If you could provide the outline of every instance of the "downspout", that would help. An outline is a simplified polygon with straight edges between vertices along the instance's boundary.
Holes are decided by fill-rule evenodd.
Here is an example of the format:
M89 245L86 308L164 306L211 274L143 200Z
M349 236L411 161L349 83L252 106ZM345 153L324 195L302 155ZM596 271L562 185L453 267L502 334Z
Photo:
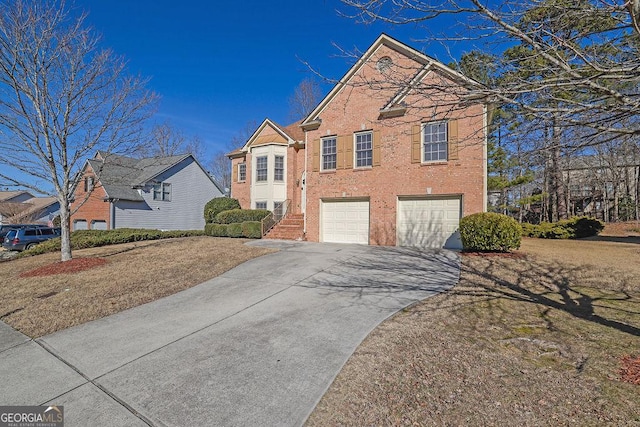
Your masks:
M483 212L487 212L488 204L488 183L487 185L488 177L487 178L488 171L488 154L487 150L488 136L488 108L486 102L483 106L483 131L484 135L483 142Z
M115 204L117 200L118 199L111 199L109 200L110 206L110 229L113 230L115 229Z

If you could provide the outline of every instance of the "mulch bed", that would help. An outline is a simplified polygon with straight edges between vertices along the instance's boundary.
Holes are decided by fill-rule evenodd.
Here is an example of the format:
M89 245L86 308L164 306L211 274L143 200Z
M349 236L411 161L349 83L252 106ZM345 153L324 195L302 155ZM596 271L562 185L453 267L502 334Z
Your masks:
M620 370L620 377L622 381L636 385L640 385L640 356L634 358L634 357L628 355L621 358L622 366Z
M53 275L60 274L71 274L89 269L106 264L107 260L103 258L73 258L72 260L66 261L62 261L43 266L36 269L21 273L19 276L23 278Z

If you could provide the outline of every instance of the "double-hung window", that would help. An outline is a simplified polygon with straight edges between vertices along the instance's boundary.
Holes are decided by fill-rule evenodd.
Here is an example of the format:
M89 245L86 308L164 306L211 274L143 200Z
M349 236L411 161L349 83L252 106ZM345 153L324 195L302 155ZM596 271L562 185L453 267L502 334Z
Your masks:
M355 133L355 165L357 168L362 167L367 167L372 166L372 158L373 148L372 144L373 136L373 132L367 132Z
M239 163L238 166L238 176L237 178L239 182L244 182L246 179L246 163Z
M336 143L337 141L336 137L331 137L327 138L323 138L321 141L321 170L325 171L328 170L335 170L337 165L337 147Z
M267 201L257 201L255 205L255 209L267 209Z
M447 127L447 121L440 121L442 122L425 123L422 128L423 156L423 162L443 161L447 161L447 146L448 142Z
M268 174L268 167L267 156L261 156L256 158L256 182L266 182Z
M155 183L153 186L153 200L162 201L171 201L171 183Z
M275 157L274 166L274 181L284 181L284 156L280 156L276 155Z

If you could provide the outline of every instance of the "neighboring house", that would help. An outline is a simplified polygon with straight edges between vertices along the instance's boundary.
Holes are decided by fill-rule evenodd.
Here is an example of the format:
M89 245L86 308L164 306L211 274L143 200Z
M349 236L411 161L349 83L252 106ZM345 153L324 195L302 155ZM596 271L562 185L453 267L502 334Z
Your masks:
M8 191L4 192L0 192L0 225L6 224L29 223L51 225L53 220L59 213L59 203L56 197L33 197L28 191Z
M74 186L71 221L72 230L87 229L142 228L170 230L204 229L204 213L204 205L213 198L222 196L222 192L210 176L191 154L174 156L137 159L98 151L94 158L87 160Z
M304 215L305 239L312 241L427 247L462 247L457 230L461 216L486 210L486 136L487 106L471 96L479 84L389 36L381 35L302 123L282 127L267 119L260 126L243 147L229 154L233 166L232 197L238 198L243 208L276 208L277 202L289 199L291 213Z
M607 156L585 155L569 158L563 168L563 174L567 190L569 214L574 215L589 215L606 221L629 220L640 218L640 160L634 156Z

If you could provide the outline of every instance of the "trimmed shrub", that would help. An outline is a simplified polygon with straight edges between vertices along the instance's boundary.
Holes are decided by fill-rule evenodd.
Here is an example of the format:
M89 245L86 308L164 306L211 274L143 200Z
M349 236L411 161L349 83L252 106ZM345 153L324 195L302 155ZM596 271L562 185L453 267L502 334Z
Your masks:
M227 225L226 224L227 230L227 236L230 237L242 237L243 235L242 228L242 224L240 223L231 223Z
M240 209L240 205L237 199L226 197L219 197L211 200L205 205L204 210L204 217L206 223L210 223L215 222L215 218L220 212L228 210L236 209Z
M564 220L554 223L544 222L538 225L528 224L522 224L523 235L530 237L552 239L558 239L581 238L595 236L604 228L604 223L596 219L587 217L575 217L568 220Z
M210 236L217 237L227 237L227 228L228 228L226 224L220 224L210 223L205 225L205 234Z
M595 236L599 234L604 228L604 223L601 221L594 218L586 217L575 217L569 220L569 226L573 228L574 232L574 238L581 238Z
M243 237L249 238L260 239L262 236L262 227L260 221L246 221L242 223L242 233Z
M232 209L221 212L217 215L214 222L222 224L241 223L247 221L260 221L269 215L270 211L261 209L249 210L236 209Z
M505 215L494 213L476 213L460 219L460 233L464 250L470 251L491 252L506 252L520 247L521 239L521 228L517 221L510 217Z
M150 229L124 229L106 230L79 230L71 233L71 246L73 250L139 241L182 237L199 236L205 235L204 230L185 230L165 231ZM60 251L61 242L61 238L55 238L37 245L28 251L21 252L20 256L36 255L49 252Z

